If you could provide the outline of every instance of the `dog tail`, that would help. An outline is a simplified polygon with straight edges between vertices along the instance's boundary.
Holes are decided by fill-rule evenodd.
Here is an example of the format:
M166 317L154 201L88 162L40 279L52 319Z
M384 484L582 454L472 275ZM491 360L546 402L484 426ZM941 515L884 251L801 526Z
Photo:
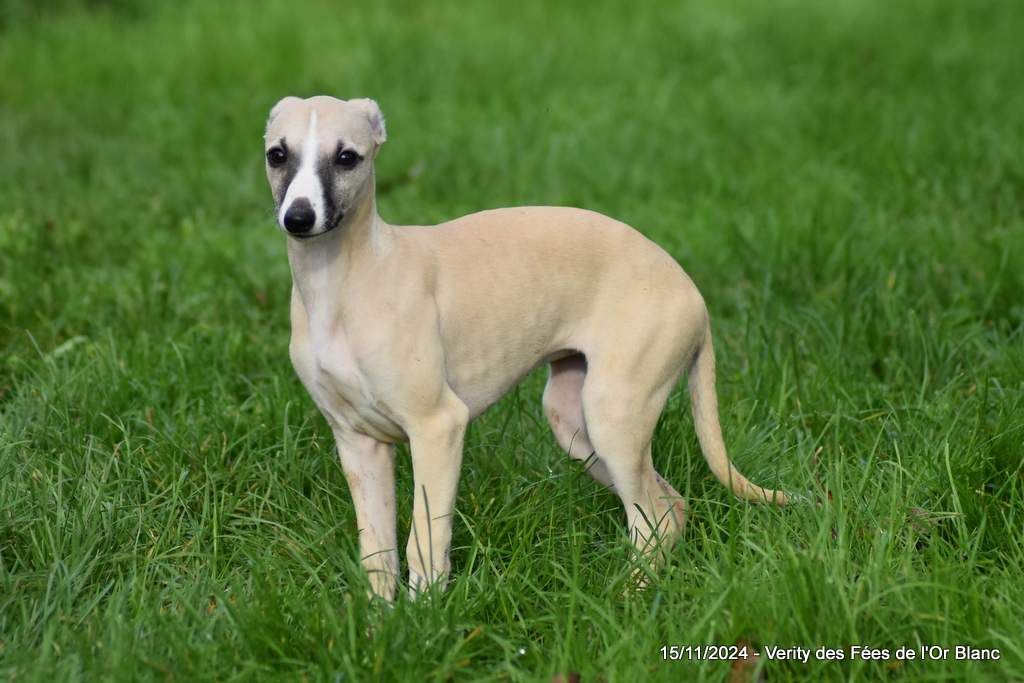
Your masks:
M715 360L709 325L689 369L688 382L695 428L703 454L712 472L718 480L740 498L758 502L773 502L778 505L785 505L789 500L783 492L764 488L753 484L732 465L727 454L720 426L715 385Z

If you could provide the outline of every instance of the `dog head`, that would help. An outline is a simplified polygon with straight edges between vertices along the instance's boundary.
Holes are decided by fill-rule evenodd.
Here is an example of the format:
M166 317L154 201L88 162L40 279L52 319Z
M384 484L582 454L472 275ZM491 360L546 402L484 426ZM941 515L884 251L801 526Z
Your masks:
M266 172L274 197L277 222L291 236L306 238L322 234L339 226L373 194L373 161L377 151L386 138L383 116L376 102L369 99L340 100L332 97L318 96L306 99L287 97L278 102L270 112L265 135Z

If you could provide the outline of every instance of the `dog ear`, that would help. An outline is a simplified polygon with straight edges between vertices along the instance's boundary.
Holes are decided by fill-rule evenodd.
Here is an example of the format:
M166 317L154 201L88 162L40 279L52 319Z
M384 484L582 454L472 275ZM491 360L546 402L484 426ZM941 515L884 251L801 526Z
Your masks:
M376 101L366 98L349 100L349 103L358 107L365 115L370 125L373 138L376 145L379 146L386 141L386 129L383 115L379 106Z

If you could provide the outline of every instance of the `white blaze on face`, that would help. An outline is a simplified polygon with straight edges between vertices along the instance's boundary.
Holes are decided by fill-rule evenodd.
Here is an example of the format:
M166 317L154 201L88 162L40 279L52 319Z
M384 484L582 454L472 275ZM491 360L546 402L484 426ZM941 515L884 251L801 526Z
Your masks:
M316 218L315 223L309 232L316 235L323 227L325 209L324 205L323 188L317 170L318 151L319 145L317 134L317 114L315 110L310 113L306 136L304 140L301 155L301 165L289 186L279 212L278 219L280 225L284 228L284 217L288 210L296 199L305 198L309 201L315 213Z

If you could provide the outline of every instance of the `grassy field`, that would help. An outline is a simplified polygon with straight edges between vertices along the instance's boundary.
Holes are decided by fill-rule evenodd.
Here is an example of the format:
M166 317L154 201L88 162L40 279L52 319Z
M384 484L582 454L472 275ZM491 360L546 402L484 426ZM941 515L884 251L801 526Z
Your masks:
M541 680L579 671L583 680L991 680L1024 679L1024 113L1024 4L1017 2L798 2L570 3L94 2L0 2L0 675L15 680ZM270 106L285 93L375 97L386 112L390 137L378 162L380 210L390 222L435 222L480 208L519 204L584 205L629 222L671 251L701 288L713 315L724 431L735 463L755 481L802 493L812 502L780 510L740 503L715 482L699 454L683 391L674 393L656 434L655 464L690 501L693 515L669 570L647 592L622 594L630 568L622 507L560 452L540 414L540 372L471 426L458 504L449 592L386 609L367 601L358 564L354 516L328 429L291 370L287 356L289 271L263 175L261 131ZM888 648L889 660L803 663L766 660L769 645ZM662 661L662 645L739 644L761 648L760 662ZM1000 648L999 661L896 661L897 647L928 645ZM408 528L411 471L404 448L399 457L400 529Z

